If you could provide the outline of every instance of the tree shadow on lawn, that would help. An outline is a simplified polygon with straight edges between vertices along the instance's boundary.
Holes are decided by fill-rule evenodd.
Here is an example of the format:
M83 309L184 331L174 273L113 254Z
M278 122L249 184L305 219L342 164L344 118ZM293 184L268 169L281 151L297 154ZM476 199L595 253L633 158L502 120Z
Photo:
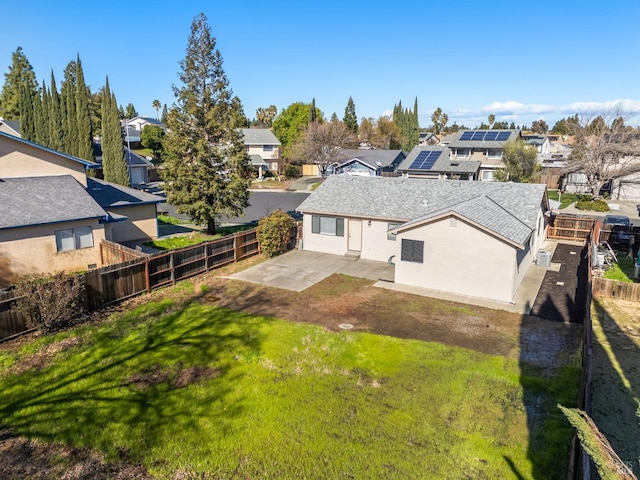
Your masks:
M640 339L632 340L629 335L616 321L613 312L608 311L603 302L594 300L594 313L592 321L594 327L593 348L593 377L592 396L593 400L591 416L600 430L605 436L622 461L632 468L637 476L640 472Z
M85 335L67 360L56 361L41 370L30 370L21 375L8 375L0 379L0 426L27 437L97 448L110 456L142 462L142 456L154 449L164 453L164 442L179 442L181 433L198 438L201 431L200 417L217 412L216 427L225 432L234 418L242 413L242 396L230 389L239 374L231 366L235 355L254 355L260 348L261 338L255 327L256 320L246 315L220 309L203 307L191 302L175 306L169 301L143 306L115 321L99 327L93 334ZM204 380L207 384L206 395L199 388L188 388L185 378L196 383ZM190 367L190 375L184 376L185 367Z

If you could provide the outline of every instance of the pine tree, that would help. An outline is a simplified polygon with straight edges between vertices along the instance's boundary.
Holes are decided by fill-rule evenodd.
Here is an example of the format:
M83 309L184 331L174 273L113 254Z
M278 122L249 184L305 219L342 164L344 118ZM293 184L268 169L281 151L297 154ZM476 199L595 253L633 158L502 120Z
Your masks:
M90 93L89 89L86 85L81 61L78 54L76 64L76 90L75 105L76 109L77 153L76 155L80 158L92 161L94 160L93 142L93 136L91 120L90 101Z
M309 123L315 123L317 119L316 108L315 102L315 98L313 98L309 109Z
M37 91L37 84L35 75L33 68L24 54L21 47L18 47L12 55L12 64L9 68L9 71L4 75L5 79L0 96L0 117L10 120L20 120L20 92L23 87L27 90L30 96L34 96Z
M161 118L161 122L164 124L166 124L168 113L168 111L167 104L164 104L163 106Z
M49 144L49 148L59 151L62 151L64 147L64 133L62 121L61 104L61 99L58 92L53 71L51 73L51 82L49 100Z
M48 147L51 147L51 134L52 126L51 128L50 105L50 94L46 86L44 80L42 83L41 95L42 101L42 113L43 117L42 132L41 131L42 138L41 145Z
M42 97L44 89L44 83L41 91L37 92L33 99L34 125L34 142L46 146L47 142L47 138L46 132L48 128L48 122L43 110L43 101Z
M170 203L177 206L178 212L187 214L198 224L206 225L207 233L214 234L216 229L216 217L222 214L237 216L248 206L249 191L248 161L240 132L237 128L239 100L234 103L227 78L222 67L222 57L216 46L216 40L212 35L205 15L201 13L193 20L185 57L180 64L179 77L182 87L173 87L177 105L169 112L167 120L168 133L165 144L168 156L165 166L166 187Z
M345 111L343 121L350 132L357 135L358 128L358 124L357 117L355 109L355 105L351 96L350 95L346 108L345 106Z
M118 109L115 95L110 91L108 77L102 95L102 135L101 139L102 153L102 163L104 180L126 186L130 186L128 167L125 159L124 148L122 140Z

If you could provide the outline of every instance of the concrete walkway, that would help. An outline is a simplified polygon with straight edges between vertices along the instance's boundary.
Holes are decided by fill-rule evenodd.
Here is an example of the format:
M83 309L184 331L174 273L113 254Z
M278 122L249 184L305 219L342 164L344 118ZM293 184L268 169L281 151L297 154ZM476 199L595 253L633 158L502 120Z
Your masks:
M394 266L386 263L316 252L294 250L232 275L228 278L296 291L302 291L321 281L335 273L339 273L355 277L377 280L393 281L394 275Z

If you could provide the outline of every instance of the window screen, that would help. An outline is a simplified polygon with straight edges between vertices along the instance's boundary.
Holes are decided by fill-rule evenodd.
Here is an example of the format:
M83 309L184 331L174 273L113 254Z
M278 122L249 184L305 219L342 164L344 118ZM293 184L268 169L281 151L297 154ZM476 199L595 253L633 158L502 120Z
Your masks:
M403 261L419 263L423 263L424 242L416 240L403 239L401 249L401 260Z
M73 229L66 229L64 230L59 230L55 232L56 238L56 246L58 252L71 250L75 250L75 245L73 233Z

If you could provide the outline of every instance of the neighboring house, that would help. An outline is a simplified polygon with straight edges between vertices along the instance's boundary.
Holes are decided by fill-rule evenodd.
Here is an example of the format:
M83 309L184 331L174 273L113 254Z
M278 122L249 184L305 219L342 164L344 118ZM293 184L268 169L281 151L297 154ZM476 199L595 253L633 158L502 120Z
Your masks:
M416 146L407 157L399 166L397 171L404 176L408 177L436 179L477 180L481 163L480 161L460 160L452 160L449 148L441 146Z
M365 259L395 263L395 283L506 302L511 302L525 274L545 239L548 204L545 185L492 182L475 182L448 180L428 181L406 178L331 176L296 209L303 213L303 249L308 250L343 255L351 252Z
M242 131L244 145L253 166L260 170L260 177L267 169L279 174L281 166L281 157L280 152L281 144L271 130L267 129L251 128L243 128ZM258 156L262 161L258 161Z
M78 271L93 268L101 264L99 244L101 240L107 238L105 225L112 220L107 212L94 201L83 186L71 175L56 176L0 178L0 287L6 287L25 275L61 271Z
M549 136L545 135L522 135L521 137L524 142L535 147L538 153L539 158L550 154L552 149L551 142Z
M10 120L6 120L0 117L0 132L6 133L10 135L20 137L20 125L19 121Z
M504 147L505 143L518 139L521 134L521 130L462 130L445 139L447 140L447 145L451 150L451 159L455 161L481 161L478 179L484 181L492 181L495 170L504 167L502 159Z
M141 156L125 148L125 155L129 169L131 185L134 186L139 185L143 185L149 182L149 169L153 168L153 164Z
M346 149L341 152L341 157L347 159L341 163L338 162L332 166L332 173L339 174L365 176L379 176L385 173L391 173L395 172L398 166L406 157L406 153L401 150L381 150L373 149L369 150L363 149Z
M431 132L419 132L419 141L418 146L432 146L440 144L440 139L435 133Z
M102 239L120 242L153 238L157 237L156 203L165 202L164 198L88 177L85 170L100 167L96 164L46 148L29 141L0 132L0 235L0 277L13 278L34 273L49 273L57 270L74 271L100 266L99 244Z
M123 137L126 143L135 148L141 147L141 132L146 125L155 125L160 127L164 130L166 130L166 126L159 120L149 117L143 117L139 116L128 120L122 120L121 124L123 131Z

